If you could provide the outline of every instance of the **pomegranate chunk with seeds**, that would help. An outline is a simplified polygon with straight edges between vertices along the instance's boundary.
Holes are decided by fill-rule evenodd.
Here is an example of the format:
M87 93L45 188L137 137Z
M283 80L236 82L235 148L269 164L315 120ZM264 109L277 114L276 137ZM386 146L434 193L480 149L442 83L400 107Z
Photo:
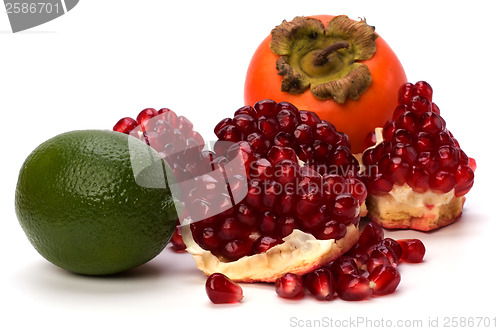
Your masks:
M366 168L365 174L368 181L369 193L376 195L386 194L387 190L382 186L370 184L377 182L379 174L388 182L400 185L406 183L417 191L424 191L430 189L436 192L446 193L455 188L455 196L461 196L468 192L472 186L474 174L470 167L466 158L460 159L459 155L465 155L446 127L446 123L439 113L438 109L432 101L432 89L428 83L421 81L414 84L406 83L400 88L399 97L399 104L394 113L393 120L386 122L383 129L383 141L377 145L377 153L369 152L373 149L367 149L362 157ZM373 140L374 134L369 134L368 142ZM371 141L368 145L374 145ZM378 167L378 171L373 170Z
M475 161L467 156L447 127L439 109L432 99L432 88L428 83L421 81L414 84L408 83L401 86L399 93L399 105L395 108L392 119L386 122L383 128L378 128L367 137L367 147L361 158L363 162L363 177L368 190L367 204L370 218L386 228L409 228L424 231L433 230L455 222L461 215L465 200L464 196L473 187ZM375 143L370 142L375 138Z
M232 198L229 208L205 221L191 224L194 240L202 247L201 235L207 227L216 232L219 244L209 250L223 261L235 261L244 256L264 253L280 243L296 229L309 234L320 240L340 240L348 234L347 227L358 224L367 194L365 186L358 176L359 164L351 153L348 139L331 124L320 119L312 112L298 110L291 104L285 102L277 103L271 100L262 100L252 107L248 106L239 109L233 118L226 118L217 124L214 131L219 139L216 145L228 139L232 145L244 143L243 162L235 162L241 166L235 169L231 163L234 159L234 147L230 147L220 155L228 161L223 166L224 175L217 184L222 193L234 174L246 174L248 192L239 199ZM207 204L214 204L206 197L205 190L196 186L189 194L189 199L203 201Z

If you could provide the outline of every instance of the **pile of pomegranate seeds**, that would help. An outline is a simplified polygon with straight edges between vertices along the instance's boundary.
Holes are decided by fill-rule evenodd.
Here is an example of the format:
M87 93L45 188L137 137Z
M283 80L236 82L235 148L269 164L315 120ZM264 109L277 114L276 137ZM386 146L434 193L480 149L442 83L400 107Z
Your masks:
M262 100L253 106L244 106L236 111L234 117L224 119L217 124L214 131L219 139L213 146L217 156L213 161L214 169L219 168L222 175L216 178L211 174L200 176L196 189L191 191L187 201L187 209L200 214L191 216L200 221L191 224L192 236L199 246L228 261L234 261L246 256L262 253L283 242L283 238L291 234L295 228L312 234L319 239L339 239L345 236L347 225L359 223L361 207L367 195L366 187L357 176L359 165L350 151L350 145L346 136L338 132L332 124L321 120L312 112L298 110L291 104L284 102L279 103L269 100Z
M408 184L415 192L423 193L429 190L442 193L446 193L454 189L457 197L465 195L472 187L474 179L473 169L469 165L469 159L451 133L446 127L446 123L440 115L440 111L436 104L432 102L433 91L430 85L422 80L414 84L406 83L399 90L399 104L394 111L392 120L386 122L383 128L383 142L364 152L362 159L366 168L365 172L368 191L375 195L383 195L390 191L394 185ZM374 145L374 133L367 137L366 144Z
M414 263L422 262L425 252L425 248L422 242L417 239L396 240L384 237L383 229L376 222L369 222L365 227L358 241L348 252L331 263L303 276L299 276L292 274L287 274L276 280L276 293L282 298L297 298L292 293L304 293L305 288L314 297L319 300L330 301L337 297L343 300L354 301L363 300L373 296L377 296L389 294L395 291L401 280L401 276L397 268L398 264L403 261Z

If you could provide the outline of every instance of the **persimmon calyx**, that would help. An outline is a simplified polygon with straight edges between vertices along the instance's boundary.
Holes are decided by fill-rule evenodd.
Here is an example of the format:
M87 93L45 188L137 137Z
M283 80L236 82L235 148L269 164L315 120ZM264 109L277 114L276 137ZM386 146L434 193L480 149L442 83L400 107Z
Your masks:
M290 22L284 21L271 32L270 48L273 53L280 56L276 62L276 66L279 75L283 76L281 91L293 94L301 94L310 88L313 95L319 99L332 99L338 103L343 103L348 99L357 100L364 91L370 86L372 79L369 68L364 64L358 61L368 60L373 56L376 50L375 40L377 36L372 26L368 25L364 19L357 21L351 20L346 15L334 17L325 27L321 21L315 18L297 17Z

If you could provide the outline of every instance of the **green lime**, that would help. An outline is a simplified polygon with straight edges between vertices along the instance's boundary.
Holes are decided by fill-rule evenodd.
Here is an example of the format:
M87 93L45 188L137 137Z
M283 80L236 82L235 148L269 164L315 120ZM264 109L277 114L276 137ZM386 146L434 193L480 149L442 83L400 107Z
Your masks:
M140 265L152 259L162 251L170 239L175 228L177 216L172 195L165 180L167 167L157 152L138 139L121 133L109 131L88 130L63 133L41 144L26 159L20 171L16 192L15 202L18 219L30 242L45 259L62 268L79 274L100 275L117 273Z

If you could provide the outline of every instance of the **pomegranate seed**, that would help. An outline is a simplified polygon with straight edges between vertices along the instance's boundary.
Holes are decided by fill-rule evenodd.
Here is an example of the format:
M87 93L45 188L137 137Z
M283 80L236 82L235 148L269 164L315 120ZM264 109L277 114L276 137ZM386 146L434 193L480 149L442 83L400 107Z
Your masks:
M238 208L237 219L243 224L247 226L254 226L257 222L259 217L258 212L245 203L241 203Z
M432 108L431 102L427 99L421 96L417 95L416 95L414 96L413 96L409 103L409 110L416 114L420 116L427 112L431 112Z
M284 189L288 185L292 186L296 181L298 177L299 172L299 168L298 164L294 161L287 159L285 159L280 161L275 165L274 170L274 174L277 180L282 186Z
M358 301L366 299L372 294L373 290L370 286L370 281L365 277L355 274L340 274L337 284L337 293L340 299L350 301Z
M225 141L237 142L241 140L242 140L243 136L236 126L232 125L227 125L217 132L217 136L220 140Z
M434 139L429 133L425 132L419 132L417 136L417 140L414 146L416 147L417 152L429 151L433 149L434 145Z
M408 83L403 84L400 88L398 92L398 100L399 104L408 104L410 101L413 95L413 84L408 82Z
M386 257L391 265L397 266L398 260L396 253L389 247L379 243L369 248L367 252L369 256L376 259L377 258Z
M248 239L235 239L228 242L222 249L221 254L225 257L231 260L237 260L243 257L251 254L253 242Z
M181 231L181 226L179 225L177 225L175 230L173 234L171 240L170 238L170 242L172 245L172 249L177 252L181 252L185 251L186 247L186 246L182 238Z
M135 119L128 117L126 117L121 119L117 122L113 128L113 131L121 132L127 134L129 134L132 130L138 126L138 124Z
M218 234L221 239L226 240L232 240L237 238L241 236L242 232L239 225L238 226L237 221L234 217L229 217L224 220L220 227L220 230Z
M432 135L434 135L438 133L444 129L445 125L444 121L439 114L430 111L429 109L428 112L424 113L420 119L421 123L420 125L423 132L426 132Z
M348 193L344 193L337 196L332 207L332 211L333 215L338 217L338 220L343 222L348 223L359 214L359 204L358 200Z
M278 112L282 110L288 110L298 118L299 118L299 110L292 104L288 102L284 102L284 101L277 104L276 109Z
M291 216L284 216L286 217L279 218L277 222L277 231L280 237L283 238L289 235L293 232L294 229L298 229L300 227L300 223L299 222L295 217Z
M161 115L160 118L168 122L171 126L172 127L177 127L177 121L178 117L176 113L170 109L168 108L160 108L162 109L158 110L158 115Z
M299 199L296 206L296 212L298 216L302 218L306 218L318 208L325 203L324 201L321 189L314 185L308 185L299 191L298 195Z
M254 254L258 254L266 252L266 251L275 246L284 242L281 238L276 238L269 236L260 236L253 244L252 249L252 253Z
M456 169L455 175L457 182L455 189L455 196L459 197L464 195L471 189L474 182L474 172L471 167L467 165L459 164Z
M278 216L273 212L268 210L267 210L262 214L262 218L260 223L259 226L260 231L265 234L270 234L275 232L277 225Z
M325 267L321 267L311 272L306 275L306 287L309 291L317 300L326 301L330 301L334 299L335 289L335 285L333 276L331 270Z
M439 162L436 157L432 151L424 151L426 152L422 152L418 155L417 162L417 166L422 169L423 169L428 173L432 173L436 172L439 168Z
M153 108L146 108L139 113L136 119L138 124L140 124L144 132L148 130L147 125L148 121L152 118L158 115L158 111Z
M394 292L399 284L401 279L401 276L399 272L394 266L388 265L378 265L374 270L369 273L368 279L370 282L370 286L373 290L373 295L384 295L389 294Z
M397 129L398 128L405 129L411 133L415 133L417 129L418 117L414 112L410 111L406 111L405 113L401 114L399 118L395 121Z
M429 181L429 185L430 189L444 193L446 193L450 191L455 187L456 183L455 176L448 171L442 170L438 170L434 175L430 176Z
M216 250L219 246L219 240L217 237L217 231L211 227L206 227L198 234L197 239L197 241L200 246L201 247L206 250L210 250L212 251Z
M271 179L273 176L273 167L269 160L262 158L259 159L251 163L249 172L250 174L250 178L257 179L265 180L266 179Z
M249 133L255 132L256 126L255 120L249 115L245 114L242 114L235 116L232 121L233 124L234 122L234 126L239 129L239 131L246 135L251 134Z
M295 114L291 111L285 109L278 112L277 116L277 120L279 125L280 130L284 132L291 133L294 131L296 126L298 125L299 121Z
M360 206L364 203L367 197L367 191L366 187L362 181L356 178L348 178L346 181L347 188L347 192L354 196L358 201Z
M294 213L297 199L297 197L293 191L293 189L286 189L286 184L282 184L285 188L285 192L283 193L279 202L283 215L289 215Z
M402 254L401 259L407 262L416 263L422 262L425 254L425 247L423 243L418 239L403 239L398 241L402 249Z
M345 224L336 221L332 219L324 221L324 225L320 225L318 230L317 228L313 234L317 239L324 240L334 239L335 240L343 238L345 235L347 230Z
M189 135L193 128L193 123L184 116L178 116L177 121L177 127L185 136Z
M376 143L376 135L374 131L370 131L365 138L364 142L364 146L363 144L365 150L375 145Z
M395 109L393 115L392 120L395 121L404 113L409 110L407 104L399 104Z
M304 287L303 280L302 276L291 273L286 273L286 274L278 278L275 283L275 288L276 292L280 297L284 298L288 298L290 299L302 297L304 294Z
M442 169L449 168L453 168L458 164L459 160L459 155L457 149L451 146L446 146L446 145L440 147L437 152L438 154L438 158L439 164Z
M206 285L206 292L210 300L215 304L234 303L240 302L243 298L243 292L241 287L237 284L224 275L220 273L213 273L207 278Z
M276 114L277 105L275 101L267 99L255 103L254 108L259 116L272 116Z
M418 193L422 193L426 192L429 188L429 175L426 171L414 166L411 171L409 177L408 184L412 189L413 190Z
M296 141L300 144L308 144L312 142L313 141L312 130L310 126L306 124L300 124L302 125L297 126L293 133Z
M373 245L377 244L384 239L384 230L380 225L375 222L368 222L364 228L358 240L358 243L361 247L366 249Z
M271 144L269 140L264 137L261 133L255 132L247 136L247 141L250 145L253 151L258 154L265 155L269 149Z
M260 116L257 123L258 128L264 137L268 139L273 139L279 131L279 125L276 119L266 116Z
M331 268L334 279L337 282L340 275L343 274L359 274L358 268L356 262L353 257L347 256L345 255L338 258L332 263Z
M399 243L395 240L391 238L384 238L380 243L380 245L385 246L391 248L395 255L396 261L397 263L401 259L402 253L402 249Z
M255 119L258 117L257 114L256 110L252 107L247 105L240 108L236 111L235 110L234 116L241 115L243 114L248 115Z
M293 147L294 141L292 134L285 132L281 131L283 132L279 132L274 138L274 144L275 146L286 147Z
M432 105L432 111L436 113L436 114L440 114L440 110L438 106L433 102Z
M366 270L370 273L377 267L381 265L391 265L391 264L389 260L386 256L382 255L378 255L380 256L370 256L367 261L366 264Z
M297 156L295 152L292 148L286 147L272 146L269 151L267 155L267 159L269 160L272 165L276 165L279 162L285 160L297 161Z
M358 270L362 268L362 266L366 264L366 262L368 259L368 253L367 253L365 248L361 247L357 242L349 251L344 254L347 256L349 256L353 258L356 263Z
M299 111L300 122L304 124L306 124L312 127L313 127L317 124L321 123L321 120L316 113L307 111Z
M432 101L433 91L432 87L427 82L423 81L418 81L420 82L415 83L411 91L412 95L417 95L422 97L428 100L428 101Z

